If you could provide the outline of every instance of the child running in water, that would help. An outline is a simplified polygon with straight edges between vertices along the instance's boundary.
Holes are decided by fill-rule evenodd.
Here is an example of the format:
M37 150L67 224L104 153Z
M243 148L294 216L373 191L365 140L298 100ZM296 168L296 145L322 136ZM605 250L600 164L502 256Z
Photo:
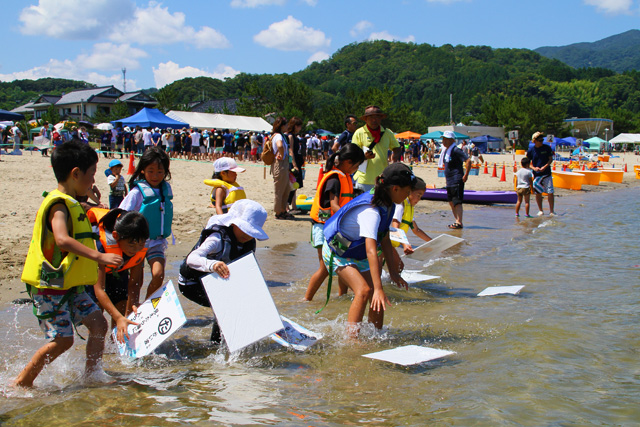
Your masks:
M325 223L324 231L325 239L323 246L323 260L329 271L335 271L354 293L354 298L348 313L348 332L351 337L356 337L359 332L359 324L363 319L365 308L369 305L368 320L378 329L383 328L384 312L389 301L383 290L381 280L381 266L377 256L380 247L388 266L391 280L401 287L408 289L407 283L400 277L398 263L389 239L389 230L396 204L401 203L407 198L416 179L409 167L401 163L393 163L385 169L381 175L377 177L373 193L364 193L345 205Z
M130 192L120 205L121 209L128 211L138 211L144 215L149 227L149 238L145 245L147 249L146 258L150 266L152 277L148 287L145 299L161 287L164 279L165 262L165 253L168 246L166 238L170 236L173 216L173 206L171 201L173 197L171 187L167 181L171 177L169 168L171 160L161 147L149 147L141 157L134 173L129 180Z
M328 272L322 258L322 248L324 241L324 235L323 230L325 222L343 206L354 198L353 189L353 182L351 176L365 159L364 153L360 147L351 143L346 143L338 152L333 154L327 161L325 167L326 172L318 186L310 212L312 220L311 237L312 246L318 250L319 268L312 276L304 297L304 301L311 301L319 288L328 276ZM344 295L348 290L340 278L339 285L339 295Z
M188 299L204 307L211 307L210 302L200 278L213 272L224 278L229 278L229 270L227 264L251 252L255 252L256 246L256 240L265 240L269 238L262 228L267 218L267 211L258 203L248 199L242 199L233 204L227 214L212 216L203 230L196 244L180 266L179 283L180 292ZM218 324L214 322L211 337L211 342L220 342L220 330Z
M396 205L392 225L395 228L403 230L406 234L410 228L415 235L427 242L432 240L426 233L419 228L414 218L414 209L421 199L426 189L426 183L421 178L416 177L415 185L412 188L408 198L401 203ZM391 241L393 247L398 247L402 245L404 254L408 254L413 253L413 249L410 244L400 243L395 241ZM398 262L400 262L399 255Z
M124 260L121 266L99 264L98 279L93 288L88 288L87 292L102 310L106 310L112 318L112 328L117 327L117 339L122 343L126 334L128 325L135 324L125 317L133 311L133 307L138 305L140 291L143 281L143 264L146 253L145 243L149 236L147 221L141 213L133 211L129 213L118 208L110 211L105 209L93 208L87 214L93 226L93 230L99 237L97 248L100 253L118 254Z
M74 340L74 325L84 324L89 330L86 347L86 360L85 375L94 379L102 372L100 367L104 346L104 338L107 332L107 323L99 308L84 291L83 286L93 285L98 277L98 263L120 266L123 258L116 254L103 254L96 250L90 223L82 207L75 198L86 194L93 185L98 159L96 152L88 145L76 142L67 142L58 146L51 156L51 163L58 184L57 189L47 194L37 213L32 237L21 280L26 283L34 305L34 313L45 335L51 341L39 349L14 381L17 386L30 387L42 369L71 347Z
M239 167L233 158L225 157L217 159L214 163L214 172L212 178L204 181L205 184L214 187L211 193L211 202L215 209L217 214L220 215L227 213L230 207L235 201L247 198L244 190L236 181L238 173L246 172L244 168Z

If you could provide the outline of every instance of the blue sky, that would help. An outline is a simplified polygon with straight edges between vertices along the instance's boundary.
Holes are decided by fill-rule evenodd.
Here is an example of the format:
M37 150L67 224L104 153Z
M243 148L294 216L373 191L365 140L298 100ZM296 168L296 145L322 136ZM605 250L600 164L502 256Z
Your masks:
M184 77L209 76L218 78L231 77L239 73L291 73L302 69L315 60L324 60L344 45L367 40L380 39L427 43L437 46L448 43L454 44L533 49L542 46L557 46L580 42L590 42L640 27L640 0L368 0L170 0L162 2L131 0L28 0L3 2L3 22L0 33L5 53L0 60L0 82L28 78L56 77L83 80L100 85L114 85L122 89L122 68L127 68L127 90L163 86Z

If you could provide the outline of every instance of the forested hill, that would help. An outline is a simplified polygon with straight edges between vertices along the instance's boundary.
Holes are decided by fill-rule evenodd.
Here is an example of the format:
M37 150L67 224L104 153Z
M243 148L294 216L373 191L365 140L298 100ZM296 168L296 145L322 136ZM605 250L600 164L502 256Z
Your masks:
M261 116L281 114L287 117L298 116L305 122L312 121L315 126L337 132L342 131L344 114L360 114L366 105L377 104L390 115L384 124L396 131L408 130L426 131L429 126L449 123L449 95L453 94L453 121L466 123L477 120L485 124L521 129L523 135L531 135L530 128L558 134L562 129L562 120L569 117L606 117L614 120L617 132L640 132L640 71L630 71L619 74L604 68L575 68L527 49L494 49L484 46L445 45L438 47L427 44L379 41L349 44L336 52L327 60L313 64L294 74L258 75L242 73L231 79L220 80L204 77L181 79L153 93L163 111L181 108L205 95L206 99L238 98L238 114Z
M611 36L595 42L589 43L577 43L569 45L556 47L541 47L535 50L537 52L549 58L557 59L573 67L600 67L610 69L620 73L625 71L634 70L640 70L640 30L633 29L617 35Z
M54 78L44 78L36 80L15 80L11 82L0 82L0 108L10 110L31 101L44 94L57 95L79 89L87 88L96 86L85 82Z

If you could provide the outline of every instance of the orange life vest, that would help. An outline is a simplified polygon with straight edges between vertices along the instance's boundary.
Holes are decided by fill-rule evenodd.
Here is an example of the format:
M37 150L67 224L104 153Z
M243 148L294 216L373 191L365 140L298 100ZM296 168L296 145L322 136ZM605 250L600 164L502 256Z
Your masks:
M107 233L102 222L100 222L101 218L110 210L101 208L92 208L87 212L87 216L92 225L97 226L99 230L99 239L106 253L110 253L124 256L116 240L112 237L111 233ZM120 267L116 271L116 266L107 265L106 272L110 274L127 270L143 262L148 248L144 248L138 252Z
M319 223L324 223L332 216L331 207L327 208L322 208L320 205L320 200L327 180L334 175L338 175L340 183L340 193L338 202L341 208L342 207L354 198L353 189L353 183L351 176L347 175L338 169L334 169L325 174L319 184L310 211L310 215L313 220Z

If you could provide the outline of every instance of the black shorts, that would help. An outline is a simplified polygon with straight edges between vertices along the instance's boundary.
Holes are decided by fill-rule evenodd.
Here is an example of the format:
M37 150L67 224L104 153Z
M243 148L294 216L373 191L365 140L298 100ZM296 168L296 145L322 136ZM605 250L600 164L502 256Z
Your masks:
M458 205L463 203L464 193L464 182L454 186L446 186L447 194L447 200L453 203L454 206Z
M191 149L191 153L194 154L200 154L200 146L192 146Z
M105 287L105 291L111 302L115 305L122 301L126 301L128 297L128 292L129 272L128 270L117 273L117 275L113 274L106 274ZM93 286L87 286L86 289L87 294L97 303L98 303Z
M211 305L203 285L199 280L197 284L193 284L187 285L179 284L179 289L183 296L199 305L206 307L210 307Z

